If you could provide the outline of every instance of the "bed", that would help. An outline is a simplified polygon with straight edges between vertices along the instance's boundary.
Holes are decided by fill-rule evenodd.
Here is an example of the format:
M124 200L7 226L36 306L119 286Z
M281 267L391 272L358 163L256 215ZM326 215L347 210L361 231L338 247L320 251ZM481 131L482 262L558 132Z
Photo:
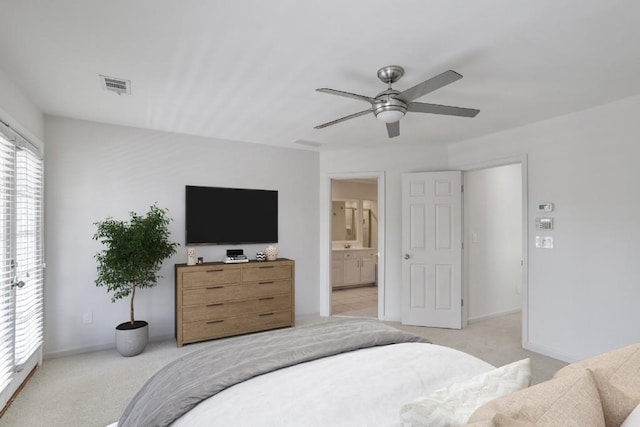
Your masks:
M402 405L436 390L492 370L493 366L465 353L449 348L431 344L427 340L372 320L358 319L341 319L315 323L293 328L243 336L212 343L180 358L160 370L142 387L126 408L119 421L108 427L172 425L178 427L190 426L356 426L361 425L400 426L399 410Z

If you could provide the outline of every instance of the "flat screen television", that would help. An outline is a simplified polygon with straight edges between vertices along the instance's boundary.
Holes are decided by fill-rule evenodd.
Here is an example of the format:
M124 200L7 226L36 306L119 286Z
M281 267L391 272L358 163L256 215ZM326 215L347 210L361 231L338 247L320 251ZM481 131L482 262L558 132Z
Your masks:
M194 186L185 186L185 194L186 244L236 244L259 243L278 243L278 191L264 190Z

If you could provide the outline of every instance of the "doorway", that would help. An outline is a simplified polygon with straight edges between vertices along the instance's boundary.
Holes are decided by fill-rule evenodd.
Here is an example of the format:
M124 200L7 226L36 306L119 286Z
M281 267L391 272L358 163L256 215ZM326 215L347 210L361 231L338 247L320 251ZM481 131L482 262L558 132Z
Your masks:
M377 319L381 317L379 307L384 303L380 297L382 293L379 279L380 263L379 251L380 247L380 225L379 176L360 176L346 178L336 177L330 178L331 213L330 211L331 246L329 283L330 299L330 314L336 316L368 317Z
M463 324L475 322L521 311L523 306L523 283L524 253L526 233L524 217L523 176L521 163L516 163L464 171L463 176L464 187L463 200L463 236L464 240L463 259L464 301L468 302L463 313Z
M460 193L460 181L448 183L446 174L461 174L454 171L446 172L412 173L403 175L403 323L439 327L464 327L468 323L522 311L523 344L527 342L526 231L527 194L526 189L526 157L508 163L504 162L463 168L464 191ZM421 249L435 248L445 255L457 251L452 260L462 261L462 282L455 265L440 260L435 268L427 264L435 259L433 254L425 259L419 257ZM457 197L463 201L462 227L460 227L460 209L444 200L458 188ZM426 195L434 193L437 197L436 206L421 206L431 200ZM408 232L412 223L416 224L415 233ZM452 326L444 320L456 321L458 326ZM459 224L452 227L450 221Z

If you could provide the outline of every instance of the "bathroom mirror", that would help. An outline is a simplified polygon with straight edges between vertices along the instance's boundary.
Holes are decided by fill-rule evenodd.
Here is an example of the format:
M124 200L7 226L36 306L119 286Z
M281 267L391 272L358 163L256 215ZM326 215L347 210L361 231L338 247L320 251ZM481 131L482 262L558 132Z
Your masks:
M358 238L357 228L358 220L358 200L332 200L332 241L356 241Z
M363 200L362 215L362 246L366 248L376 248L378 244L378 228L377 205L377 201L367 200Z

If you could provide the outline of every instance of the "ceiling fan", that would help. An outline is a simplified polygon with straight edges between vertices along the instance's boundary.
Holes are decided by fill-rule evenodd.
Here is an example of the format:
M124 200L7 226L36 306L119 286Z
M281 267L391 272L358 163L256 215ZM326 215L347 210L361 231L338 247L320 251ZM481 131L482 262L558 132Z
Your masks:
M386 123L389 138L397 137L400 133L399 121L407 111L412 112L437 114L464 117L475 117L480 110L474 109L416 102L414 100L460 79L462 75L450 70L422 82L402 92L393 89L391 85L399 80L404 74L404 69L396 64L379 69L377 73L379 79L384 83L388 84L388 89L381 92L374 97L370 97L328 88L315 89L319 92L342 96L371 103L371 108L356 113L316 126L315 129L320 129L371 113Z

